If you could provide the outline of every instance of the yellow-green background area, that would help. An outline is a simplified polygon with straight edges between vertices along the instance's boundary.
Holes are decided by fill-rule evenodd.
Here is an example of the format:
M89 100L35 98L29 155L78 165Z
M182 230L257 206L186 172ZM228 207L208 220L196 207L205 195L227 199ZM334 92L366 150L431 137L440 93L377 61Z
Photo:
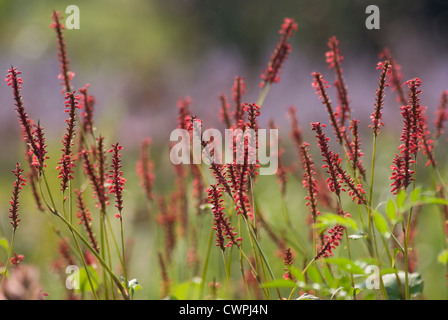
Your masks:
M361 1L164 1L0 1L0 72L4 75L12 64L22 70L24 103L31 118L39 120L45 129L50 156L47 171L52 188L57 195L59 186L55 169L65 125L57 56L57 45L54 32L50 27L52 10L61 11L66 18L65 7L74 3L80 8L80 29L65 31L71 66L76 75L72 82L77 89L88 82L98 102L95 114L96 132L105 136L108 145L119 140L123 147L124 174L128 180L125 196L125 235L134 241L130 266L132 278L137 278L144 288L135 295L140 299L160 299L160 275L157 259L163 237L155 221L157 206L146 201L134 171L139 143L148 136L153 139L152 156L156 164L156 194L166 194L175 187L172 169L169 159L169 134L176 126L176 100L188 95L193 99L192 110L210 127L222 127L217 116L219 105L218 95L223 93L229 96L235 75L245 76L247 84L246 102L254 102L259 94L259 76L266 64L278 38L278 30L284 17L294 17L300 26L291 41L293 52L285 64L280 83L273 86L262 108L261 124L265 127L270 117L274 118L279 126L287 165L301 166L289 134L289 123L285 112L290 105L296 105L306 141L310 141L316 162L321 164L309 124L312 120L328 123L328 116L311 88L311 71L321 71L331 85L334 76L325 63L326 42L330 36L337 35L345 59L343 66L354 113L360 119L366 168L370 165L371 136L368 126L378 79L376 67L378 53L387 45L401 64L404 78L420 77L423 82L422 104L428 106L428 115L431 122L442 90L447 89L448 9L445 1L374 1L381 11L381 30L365 29L365 3ZM24 263L37 266L44 291L49 293L48 299L64 299L64 280L51 269L51 262L58 258L57 239L53 226L65 230L57 221L35 209L29 188L25 188L21 196L20 219L14 251L25 256ZM11 172L17 161L24 162L23 147L10 89L3 81L0 85L0 221L4 236L9 240L11 231L8 219L9 199L14 178ZM437 255L443 250L444 242L439 208L433 206L420 212L416 248L419 254L419 270L425 281L424 295L430 299L447 299L445 267L437 261ZM384 129L379 138L375 186L378 202L392 198L389 189L390 165L398 146L401 121L395 96L388 91L386 96ZM272 225L279 230L287 229L276 177L259 177L255 193L260 206ZM303 238L307 238L305 196L300 177L289 177L287 209L294 227ZM186 264L186 243L179 241L169 273L175 284L191 281L192 275ZM206 216L192 219L192 225L200 226L198 252L204 260L211 224L211 213ZM214 247L206 281L212 281L214 276L224 282L225 276L220 251ZM278 278L283 274L282 258L276 254L276 247L265 234L262 243ZM445 154L446 139L444 135L437 150L441 174L446 177ZM417 173L420 186L431 187L431 180L422 167ZM232 274L239 279L238 258L235 254ZM6 252L0 251L1 262L6 260ZM148 211L151 218L139 221Z

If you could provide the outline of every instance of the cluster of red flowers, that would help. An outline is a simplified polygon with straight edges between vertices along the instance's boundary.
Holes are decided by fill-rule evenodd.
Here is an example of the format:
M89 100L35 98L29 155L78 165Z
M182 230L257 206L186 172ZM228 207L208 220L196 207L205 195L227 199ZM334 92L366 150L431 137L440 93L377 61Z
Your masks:
M225 208L221 205L224 200L222 198L222 192L219 187L215 185L211 185L207 190L208 194L208 199L209 203L213 206L212 210L214 218L214 226L213 228L216 232L216 237L217 245L223 250L225 250L225 247L229 247L232 245L239 247L242 240L241 238L236 238L237 233L234 231L235 227L232 227L228 218L224 212ZM225 245L225 237L230 241Z
M422 92L419 89L421 83L420 79L416 78L406 82L410 90L409 97L409 104L401 107L401 113L403 117L403 127L400 140L402 143L399 147L400 153L395 155L391 168L392 172L391 180L394 180L391 184L391 192L395 194L402 189L406 189L413 180L414 182L414 171L411 166L415 163L415 156L419 149L419 142L423 134L423 127L422 110L420 105L418 95Z
M340 240L342 239L343 232L346 228L340 225L336 225L333 229L329 229L328 232L331 235L325 235L324 238L324 242L323 246L319 249L314 259L317 260L323 257L328 257L332 255L332 250L333 250L340 244Z

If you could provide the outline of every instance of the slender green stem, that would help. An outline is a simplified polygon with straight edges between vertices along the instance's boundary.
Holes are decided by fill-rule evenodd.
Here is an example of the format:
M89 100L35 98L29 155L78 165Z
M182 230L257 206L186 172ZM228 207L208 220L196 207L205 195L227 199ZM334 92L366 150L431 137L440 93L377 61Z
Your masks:
M3 286L4 280L7 276L8 267L9 267L13 249L14 242L15 236L15 231L13 231L11 237L10 245L9 249L8 256L2 278L0 285L0 288L4 287Z
M208 267L211 249L213 241L214 230L212 229L211 229L208 242L206 258L204 265L204 268L202 274L202 283L201 288L200 299L202 299L204 295L204 290L206 279L205 281Z
M125 283L126 288L128 289L128 282L126 264L125 248L124 239L123 222L122 223L121 211L120 213L120 221L121 235L122 253L122 264L123 272Z
M122 295L125 300L129 300L130 298L129 294L125 288L122 285L120 281L111 269L107 263L94 249L90 244L88 240L84 238L74 226L57 211L51 212L54 214L65 223L68 228L75 233L78 237L89 249L92 253L97 259L110 276Z

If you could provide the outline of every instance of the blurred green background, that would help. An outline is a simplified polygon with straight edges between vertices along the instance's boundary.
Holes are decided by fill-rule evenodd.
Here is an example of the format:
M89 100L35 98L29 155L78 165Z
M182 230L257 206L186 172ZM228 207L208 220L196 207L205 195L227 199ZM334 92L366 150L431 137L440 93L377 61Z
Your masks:
M169 134L176 125L176 100L187 95L193 99L192 110L210 126L220 126L217 112L219 105L218 94L230 95L234 76L244 76L247 84L246 102L252 102L257 98L259 78L278 39L278 30L284 17L294 17L300 26L292 40L293 51L284 67L280 83L273 86L263 106L261 119L264 124L274 116L284 140L288 140L289 123L286 114L287 106L297 106L306 137L311 137L308 127L309 121L326 121L327 117L312 89L310 72L322 71L329 82L333 82L333 75L325 63L326 42L330 36L337 35L345 59L343 67L355 116L364 124L369 121L378 79L376 68L379 52L387 45L402 66L404 80L419 76L423 82L422 104L427 104L431 118L439 100L440 92L448 87L448 2L443 0L413 1L398 0L392 1L328 0L309 1L293 0L255 0L201 1L197 0L61 1L0 0L0 71L4 75L12 64L22 70L24 103L31 117L40 120L45 129L48 144L57 155L64 128L63 100L58 78L57 45L54 32L50 27L52 10L60 11L66 17L65 8L72 3L80 8L80 30L66 30L65 35L72 69L76 75L73 82L75 88L91 83L90 91L97 99L95 121L98 131L106 136L110 143L118 141L125 146L128 158L126 168L129 180L135 178L134 162L139 144L145 137L151 137L154 142L157 176L169 175L168 144ZM23 145L19 138L20 133L10 89L1 81L0 86L0 133L2 144L0 155L0 223L8 235L8 203L13 177L10 172L16 161L23 159ZM51 282L51 272L44 269L57 255L45 220L33 211L33 204L25 202L22 206L22 219L16 248L32 261L41 265L47 283ZM398 132L399 111L393 94L386 96L385 117L389 117L384 131ZM365 26L367 4L378 4L381 14L381 30L367 30ZM426 249L441 240L424 238L422 244L429 261L435 261L434 256L440 248ZM434 280L434 289L426 289L428 297L445 298L443 285ZM382 158L386 183L392 152ZM160 178L158 187L170 189L173 180ZM431 235L434 219L422 227ZM286 156L294 161L295 150L287 148ZM130 192L139 192L135 182ZM398 141L389 148L395 151ZM157 278L150 285L157 286ZM146 267L146 260L139 271ZM369 131L366 124L362 130ZM443 272L438 265L437 272Z

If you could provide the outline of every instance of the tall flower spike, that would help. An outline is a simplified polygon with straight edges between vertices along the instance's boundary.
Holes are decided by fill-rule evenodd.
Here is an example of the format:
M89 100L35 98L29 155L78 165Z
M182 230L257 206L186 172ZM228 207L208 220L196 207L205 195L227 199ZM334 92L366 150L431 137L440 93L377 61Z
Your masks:
M293 31L297 30L298 26L293 18L285 18L279 32L281 36L280 40L276 46L271 56L271 58L266 68L261 75L260 88L267 84L278 83L280 79L279 75L281 71L281 67L291 51L291 44L289 43L289 39L292 35Z
M293 255L290 248L289 248L285 250L283 261L286 268L284 269L285 273L284 272L283 278L287 280L294 280L294 278L292 274L289 270L288 267L290 267L293 263Z
M231 120L231 116L230 105L228 102L226 95L222 94L219 96L220 104L221 102L220 115L221 119L228 129L232 127Z
M243 95L246 93L246 85L243 77L237 76L236 75L232 89L232 100L234 101L235 105L235 123L236 127L239 124L240 120L243 120L242 99Z
M164 197L159 195L158 200L159 214L157 218L158 223L162 226L164 230L165 240L165 253L169 262L171 259L172 253L175 247L176 243L176 239L175 224L177 220L177 207L176 207L178 200L175 198L177 197L176 193L172 193L170 201L170 206L168 209Z
M431 136L431 133L428 127L427 118L426 114L425 116L426 108L421 107L422 118L421 122L422 128L422 135L421 139L419 139L420 146L422 150L424 155L426 155L428 160L426 164L426 166L432 165L435 169L437 162L435 159L433 151L434 145L434 141Z
M411 148L410 152L414 154L418 151L421 139L423 138L423 131L424 123L423 108L420 104L420 100L419 95L421 92L420 87L422 82L419 78L415 78L405 82L409 88L409 101L408 103L411 109L411 142L410 146Z
M36 149L36 153L33 158L32 165L38 170L44 167L46 167L45 160L50 158L46 156L47 152L46 147L44 133L43 129L39 121L38 124L33 126L35 127L34 132L35 134L34 141Z
M54 22L49 26L56 31L58 44L58 57L60 64L60 73L58 77L61 81L63 88L62 93L66 92L70 92L72 91L70 82L75 75L70 69L69 60L67 52L67 48L64 40L63 31L65 27L60 21L62 18L59 12L53 10L52 18Z
M18 217L19 199L19 194L22 187L26 185L26 181L23 177L22 174L24 170L20 168L20 163L16 163L16 169L12 171L15 175L16 179L14 183L13 190L10 202L11 207L9 210L10 214L9 217L11 220L11 224L13 227L13 231L14 233L17 228L20 221Z
M300 149L301 144L302 146L303 140L302 130L299 124L299 122L296 115L296 108L292 106L288 109L289 118L290 116L291 126L291 136L296 146L297 150L301 150Z
M334 69L336 74L336 79L334 85L337 90L337 94L339 102L339 106L336 107L336 114L339 119L340 126L345 126L345 121L349 118L351 113L348 96L347 87L344 80L342 67L343 57L340 51L339 46L339 42L335 36L334 36L329 39L328 44L330 50L326 52L326 60L328 64L330 69Z
M403 127L401 137L400 139L402 143L399 147L400 153L395 155L391 168L392 172L391 180L393 180L391 187L392 187L391 192L395 195L399 190L406 189L413 180L414 171L411 169L411 165L416 161L412 159L412 155L417 151L417 147L414 143L412 137L414 133L413 126L413 118L411 105L402 106L402 109L401 113L403 117Z
M85 150L81 150L81 157L83 158L84 170L91 183L93 189L94 195L98 200L98 205L103 213L104 213L106 209L106 205L108 204L108 198L105 193L104 186L104 178L100 178L103 176L101 173L97 173L94 166L91 161L89 157L89 151ZM99 169L103 166L100 164Z
M152 192L154 181L154 165L150 158L149 150L151 142L151 139L146 139L141 143L139 159L137 161L137 173L140 179L141 184L144 189L147 199L153 199L153 190Z
M377 69L381 70L380 81L379 79L378 88L376 92L375 104L374 102L375 109L373 113L371 114L370 118L372 119L373 125L369 126L373 128L374 135L378 135L381 126L384 126L384 123L382 121L382 108L384 103L385 89L390 85L386 82L386 78L391 72L391 66L389 60L385 60L384 62L378 62Z
M323 132L322 127L327 127L319 122L314 122L316 123L312 123L312 130L316 132L316 136L319 148L324 159L322 160L326 163L321 167L325 169L329 175L327 182L329 189L333 192L339 197L341 192L341 187L339 179L339 175L338 171L336 167L336 163L339 162L339 158L338 154L335 154L329 149L328 142L331 138L326 137Z
M350 150L349 155L352 167L354 170L358 170L364 179L366 176L366 171L362 163L363 152L362 152L360 147L361 145L361 140L359 136L359 120L355 119L351 119L349 130L350 129L352 133L352 140L350 144Z
M448 120L448 90L446 90L442 92L439 105L438 106L436 111L436 115L434 123L436 129L434 133L434 139L438 139L443 133L446 120Z
M85 229L91 245L96 252L99 253L99 247L91 225L91 218L90 213L85 204L82 194L82 192L78 190L75 190L76 195L77 197L77 201L78 211L76 215L80 220L79 223L83 225Z
M187 126L190 119L191 119L190 114L190 108L192 101L190 97L184 97L186 98L179 99L177 103L178 113L178 128L183 129L187 129L186 125Z
M83 88L79 89L80 95L81 93L82 98L80 102L80 109L82 109L82 112L80 114L82 118L82 126L85 132L88 133L93 134L93 116L94 112L95 98L91 95L88 94L88 89L90 86L90 84L86 84Z
M287 177L287 170L283 163L282 158L284 151L283 149L279 149L277 154L271 154L271 156L276 157L277 157L277 161L278 163L276 175L277 175L277 179L280 184L281 188L281 193L283 197L286 195ZM278 129L273 119L271 119L269 123L270 130L271 129ZM278 145L280 145L280 138L278 138L278 142L277 140Z
M161 297L164 298L168 297L170 294L171 288L170 290L171 284L171 282L168 276L167 268L163 256L161 252L158 252L158 259L160 267L161 273L162 282L161 285Z
M33 121L29 117L24 107L21 92L21 86L23 82L22 78L19 75L22 73L15 67L11 67L8 71L8 73L5 79L8 86L11 86L12 90L13 90L14 102L20 123L22 134L23 140L29 145L30 155L33 154L36 156L39 154L39 150L35 142L34 130L33 125Z
M406 99L402 85L402 79L403 77L401 71L401 65L397 63L397 62L392 55L389 49L385 48L379 55L380 59L389 61L391 66L390 73L388 73L389 82L391 83L392 91L397 92L397 101L403 105L407 104Z
M324 80L323 75L320 73L312 72L313 79L312 86L316 91L316 95L317 94L319 98L325 106L329 115L332 126L338 143L343 144L343 136L341 131L345 130L343 126L341 126L338 122L331 104L331 101L326 91L329 87L328 82Z
M126 179L122 177L123 173L121 170L122 165L121 164L121 158L120 160L121 155L119 152L124 148L117 143L107 152L112 153L112 162L111 167L112 169L109 174L109 178L106 182L110 184L109 191L111 194L115 194L116 205L115 206L118 210L118 214L116 214L116 218L122 219L123 199L123 194L124 186Z
M222 204L223 200L221 191L216 185L212 185L207 189L208 197L208 202L213 206L212 211L214 218L214 226L213 228L216 232L216 237L217 245L224 251L226 247L230 247L233 245L240 247L241 238L236 238L236 232L234 232L235 227L232 227L228 219L225 215L224 211L225 209ZM230 241L226 244L224 244L226 237Z
M312 215L314 221L316 221L318 215L322 213L318 210L317 203L317 194L318 196L317 188L316 173L314 168L314 164L310 154L309 153L308 148L310 145L305 142L300 146L300 151L304 172L303 177L302 186L308 190L308 194L305 198L307 201L306 206L308 206Z
M67 92L66 95L65 108L66 108L65 112L69 113L69 118L66 120L67 124L67 131L63 138L62 143L63 143L62 154L58 163L59 164L56 169L60 170L59 176L57 177L61 179L61 189L64 193L68 186L68 181L73 179L73 172L72 168L76 167L73 157L72 149L75 133L76 109L78 108L78 104L79 96L75 96L75 91L71 92L72 93Z

